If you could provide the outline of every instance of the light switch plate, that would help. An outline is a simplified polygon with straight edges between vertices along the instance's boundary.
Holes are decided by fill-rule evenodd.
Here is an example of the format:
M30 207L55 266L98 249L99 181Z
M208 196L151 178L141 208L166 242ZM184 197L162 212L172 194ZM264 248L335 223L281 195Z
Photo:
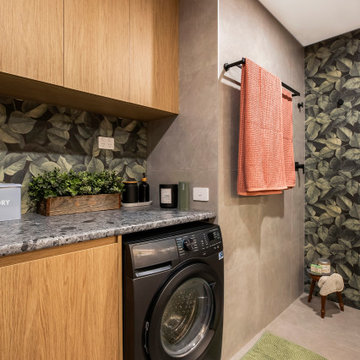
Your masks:
M114 149L114 138L112 137L105 137L99 136L98 139L98 145L99 149L115 150Z
M202 201L206 202L209 201L209 188L199 187L194 187L193 190L193 200L196 201Z

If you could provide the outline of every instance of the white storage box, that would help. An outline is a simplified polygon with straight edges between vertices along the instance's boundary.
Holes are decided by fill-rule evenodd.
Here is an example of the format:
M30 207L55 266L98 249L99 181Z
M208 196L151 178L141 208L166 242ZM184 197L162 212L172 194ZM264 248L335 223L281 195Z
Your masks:
M0 221L19 219L21 218L21 184L0 183Z

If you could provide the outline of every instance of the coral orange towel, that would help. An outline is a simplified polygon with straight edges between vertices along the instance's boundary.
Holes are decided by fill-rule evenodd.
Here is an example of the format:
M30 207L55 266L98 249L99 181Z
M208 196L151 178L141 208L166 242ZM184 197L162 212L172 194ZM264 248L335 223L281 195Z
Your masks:
M246 63L242 70L240 109L238 173L237 191L239 195L250 196L276 194L288 188L286 181L284 154L283 115L282 96L282 88L280 79L260 67L247 58Z
M290 188L294 187L296 183L295 164L294 160L293 141L293 132L292 109L292 97L291 93L287 90L283 88L282 91L282 110L283 132L283 137L284 159L286 182L287 187Z

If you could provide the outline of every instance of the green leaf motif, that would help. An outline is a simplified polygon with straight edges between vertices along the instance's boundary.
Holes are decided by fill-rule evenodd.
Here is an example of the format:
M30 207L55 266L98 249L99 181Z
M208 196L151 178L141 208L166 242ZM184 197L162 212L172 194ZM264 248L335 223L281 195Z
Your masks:
M344 264L339 264L341 263L337 264L336 263L336 268L337 272L341 275L347 280L352 276L352 271Z
M354 63L351 69L349 74L354 77L360 76L360 62L354 62Z
M353 266L358 263L359 258L359 254L356 251L352 250L348 250L346 253L346 260L349 264Z
M102 136L107 137L111 137L113 134L113 127L110 121L105 117L103 121L101 122L100 127L100 131L99 135Z
M48 138L50 141L52 143L59 146L63 146L66 145L66 144L70 138L69 132L65 130L60 129L53 127L54 128L50 128L47 133Z
M104 170L104 165L101 160L97 159L98 158L93 157L89 163L87 167L87 171L92 172L90 173L100 172Z
M344 245L338 244L335 243L330 246L330 252L333 254L341 253L345 251L346 249Z
M334 155L334 150L330 149L330 148L326 146L322 148L319 153L319 156L324 159L328 159L333 157Z
M341 176L335 175L337 176L332 177L330 180L330 182L331 186L335 188L339 186L340 185L344 184L345 182L344 178Z
M327 257L331 255L330 251L327 246L323 243L318 243L320 244L316 245L316 251L320 254L325 257Z
M355 148L360 148L360 134L354 134L351 138L349 143L350 145L351 146Z
M359 188L359 183L357 181L353 180L349 180L346 184L346 189L349 194L353 196L358 192Z
M349 281L349 285L354 288L358 290L360 290L360 275L355 274L354 273ZM360 293L359 294L360 296Z
M334 83L326 80L324 82L323 81L319 87L319 92L322 93L326 93L331 91L334 87ZM319 106L323 109L320 104L318 101ZM327 97L327 103L328 101L328 95Z
M335 217L341 214L341 208L335 205L329 205L326 207L326 211L330 216Z
M27 117L23 114L24 113L17 111L13 111L10 115L8 122L9 129L14 132L20 134L26 134L30 132L33 128L36 122L37 121Z
M23 140L20 134L15 133L11 130L7 124L5 124L0 127L0 140L8 144L17 144L23 142Z
M25 113L26 116L32 118L39 118L43 115L44 115L48 108L48 105L46 104L41 104L31 110Z
M349 213L349 215L353 217L353 218L360 219L360 205L355 203L354 203Z
M26 155L24 154L10 153L5 156L4 165L4 173L7 175L12 176L16 174L18 172L24 169L26 162Z
M355 149L350 149L345 152L343 156L347 159L350 160L360 160L360 149L357 149L353 148Z
M351 218L350 218L346 220L343 225L348 229L351 230L356 231L360 231L360 220Z
M321 175L326 176L328 172L330 167L328 162L324 160L323 160L318 163L318 169L321 174ZM328 183L325 179L322 180ZM330 190L330 186L329 184L329 188Z
M317 100L317 95L313 94L310 94L306 96L305 99L306 106L308 106L315 105Z
M55 114L48 120L52 125L54 128L66 131L68 131L70 130L72 126L72 122L70 118L67 115L58 113L56 114Z
M323 241L325 241L328 235L328 228L324 226L320 226L318 229L317 233L318 233L319 238ZM329 254L330 256L330 253Z
M317 230L317 224L311 221L307 221L306 223L305 221L305 234L314 234Z
M336 134L340 140L345 141L349 141L353 135L353 132L349 129L345 127L340 127L336 129Z
M343 290L343 295L350 300L355 301L360 301L360 292L357 290L349 288L345 288L347 289Z
M313 122L309 124L306 129L307 138L308 140L312 140L316 139L318 135L321 128L320 125L314 122Z
M307 71L306 72L308 77L311 77L315 75L318 71L319 67L321 63L314 55L313 57L308 60L306 68Z
M334 222L334 218L333 216L328 214L326 211L325 213L324 213L319 217L319 221L321 224L325 224L330 225Z
M357 110L351 110L347 112L346 119L349 124L354 125L359 121L360 117L360 112Z
M314 185L310 185L307 190L306 192L307 202L309 204L314 204L317 202L320 195L320 190Z
M352 244L350 240L345 239L341 238L339 238L339 243L344 245L347 249L351 249L352 248Z
M354 77L348 80L344 83L343 87L349 90L355 90L359 88L360 86L360 77Z
M336 202L341 209L345 211L347 211L351 209L353 204L351 200L345 196L341 195L340 195L336 197Z
M358 49L360 45L360 40L358 39L352 39L348 41L347 40L346 49L347 53L351 55L354 55Z

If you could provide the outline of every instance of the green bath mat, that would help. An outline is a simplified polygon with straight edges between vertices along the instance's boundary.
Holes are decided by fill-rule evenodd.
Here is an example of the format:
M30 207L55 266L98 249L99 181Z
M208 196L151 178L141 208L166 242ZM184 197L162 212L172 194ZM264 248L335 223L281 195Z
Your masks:
M267 332L265 332L262 336L249 352L241 360L325 360L327 359L313 352L291 342Z

